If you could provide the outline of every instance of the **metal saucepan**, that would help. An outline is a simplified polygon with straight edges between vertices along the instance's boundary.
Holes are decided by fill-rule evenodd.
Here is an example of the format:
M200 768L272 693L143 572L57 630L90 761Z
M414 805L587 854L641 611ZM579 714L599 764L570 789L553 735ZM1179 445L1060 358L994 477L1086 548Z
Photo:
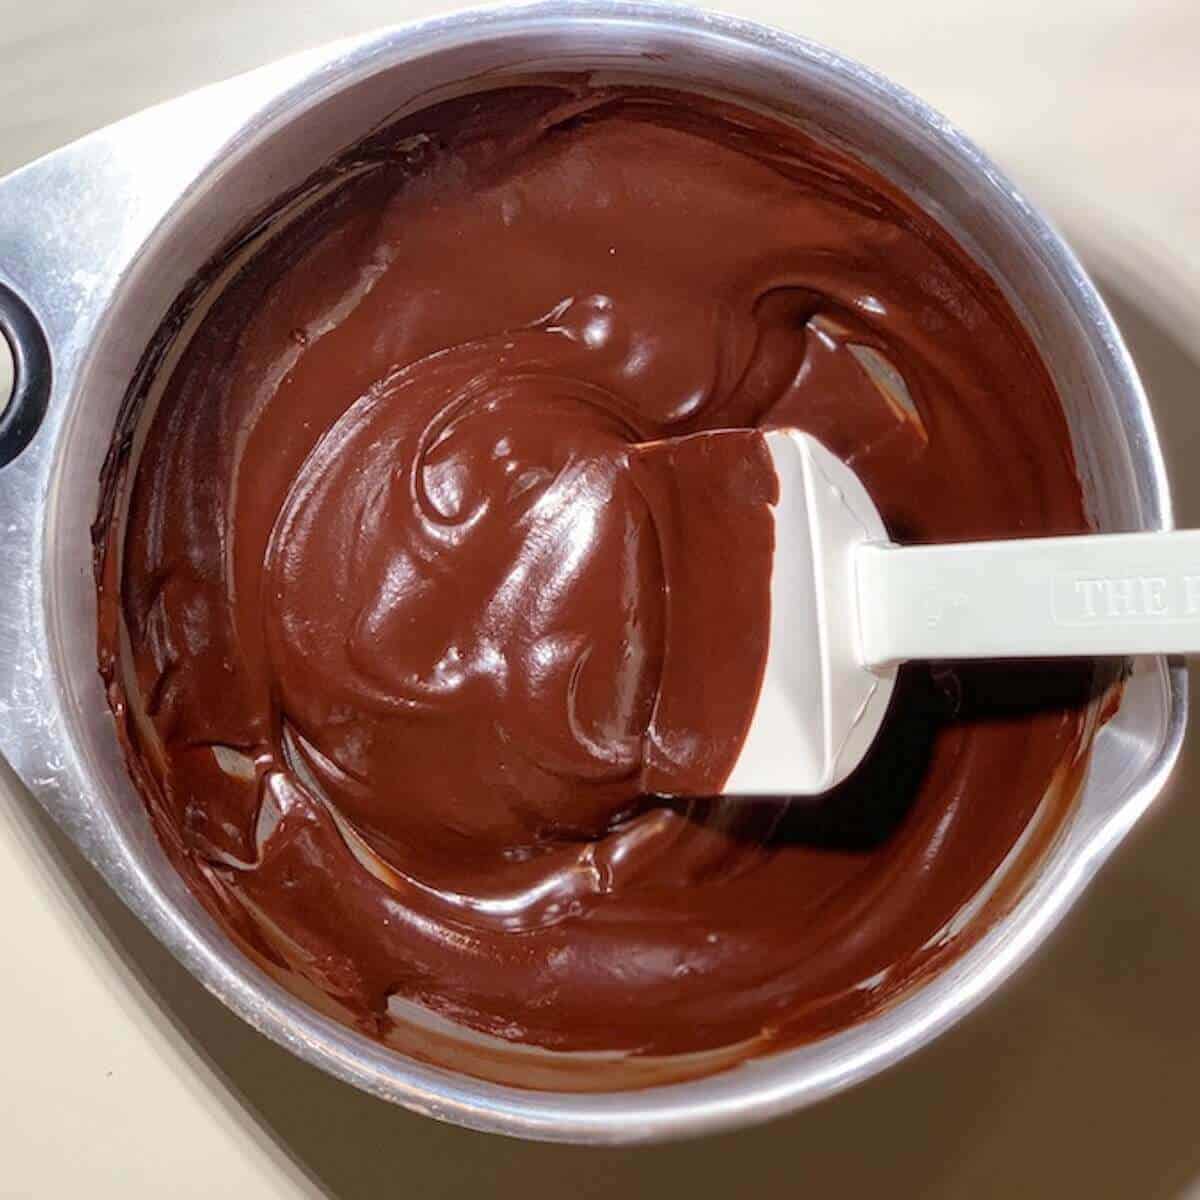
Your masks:
M824 131L878 166L952 230L994 272L1035 338L1060 388L1091 512L1101 530L1163 529L1172 521L1155 429L1134 367L1107 310L1070 250L985 156L928 106L892 83L813 44L753 25L687 8L589 0L466 12L337 43L184 97L110 126L0 181L0 325L15 351L17 387L0 429L0 749L30 789L133 910L205 985L259 1030L334 1075L394 1102L471 1127L539 1138L599 1143L657 1139L735 1126L787 1111L837 1091L898 1060L961 1017L1031 953L1161 788L1181 746L1186 702L1184 668L1159 657L1135 661L1117 711L1097 735L1085 785L1065 829L1023 883L1016 901L966 953L885 1011L835 1036L696 1081L625 1091L558 1093L501 1086L417 1062L318 1014L250 964L199 906L166 860L126 771L96 668L96 618L89 527L96 516L99 475L119 409L157 327L196 273L251 217L388 116L449 85L551 69L616 71L739 95Z

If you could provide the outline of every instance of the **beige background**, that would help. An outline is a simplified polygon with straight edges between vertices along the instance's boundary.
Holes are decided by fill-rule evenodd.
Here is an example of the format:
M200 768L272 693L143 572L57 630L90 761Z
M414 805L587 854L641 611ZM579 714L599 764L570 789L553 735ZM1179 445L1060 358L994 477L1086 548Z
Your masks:
M850 1094L769 1127L680 1146L618 1152L535 1146L461 1132L385 1106L328 1079L267 1043L218 1006L140 929L48 825L0 762L0 1197L178 1197L389 1196L653 1197L677 1189L692 1197L813 1195L959 1197L1200 1197L1200 806L1200 729L1172 788L1032 966L973 1017L907 1063ZM980 140L1062 223L1108 294L1144 371L1168 449L1181 521L1200 526L1200 349L1200 5L1193 0L727 0L727 8L804 33L868 62L928 98ZM424 0L246 0L0 0L0 173L133 109L322 40L436 10Z

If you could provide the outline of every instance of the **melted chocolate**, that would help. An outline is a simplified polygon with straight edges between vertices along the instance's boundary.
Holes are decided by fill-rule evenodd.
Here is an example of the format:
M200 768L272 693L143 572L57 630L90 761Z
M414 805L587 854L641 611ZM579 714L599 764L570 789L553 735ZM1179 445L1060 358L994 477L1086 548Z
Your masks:
M726 103L652 88L600 89L565 80L484 92L421 111L360 146L226 280L169 376L135 464L120 443L99 534L102 668L135 777L163 841L197 893L260 963L345 1019L411 1047L399 1000L509 1042L565 1051L721 1052L696 1071L828 1032L872 1012L969 939L947 925L1004 861L1049 792L1041 846L1068 807L1087 742L1091 665L905 668L882 739L854 778L820 800L664 802L652 793L720 791L753 710L765 652L774 478L757 428L788 423L813 433L856 468L898 541L1077 532L1088 527L1064 421L1048 372L998 289L941 228L869 168L789 127ZM474 1062L466 1068L508 1079L516 1069ZM737 439L690 437L720 427L748 430Z

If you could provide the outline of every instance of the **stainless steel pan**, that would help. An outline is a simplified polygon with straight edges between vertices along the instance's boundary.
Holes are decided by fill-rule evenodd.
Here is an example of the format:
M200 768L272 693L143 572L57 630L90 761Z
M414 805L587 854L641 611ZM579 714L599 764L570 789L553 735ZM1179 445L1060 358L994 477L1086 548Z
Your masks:
M941 117L901 88L811 43L695 9L590 1L472 11L334 44L144 112L50 155L0 182L0 325L15 350L17 386L0 430L0 749L35 795L135 912L205 985L262 1032L328 1072L387 1099L470 1127L540 1138L601 1143L682 1136L763 1119L828 1095L891 1064L960 1018L1030 954L1159 791L1178 753L1186 714L1183 666L1157 658L1137 661L1116 715L1100 731L1077 810L1010 910L959 960L886 1011L836 1036L698 1081L636 1091L562 1094L505 1088L410 1060L314 1012L246 961L191 897L161 852L124 767L95 666L95 607L88 531L96 513L99 473L118 411L145 348L177 295L244 222L378 122L449 85L556 67L640 74L751 98L848 143L904 186L991 267L1028 324L1060 386L1091 510L1102 530L1161 529L1172 519L1154 426L1132 363L1108 313L1068 247L989 161Z

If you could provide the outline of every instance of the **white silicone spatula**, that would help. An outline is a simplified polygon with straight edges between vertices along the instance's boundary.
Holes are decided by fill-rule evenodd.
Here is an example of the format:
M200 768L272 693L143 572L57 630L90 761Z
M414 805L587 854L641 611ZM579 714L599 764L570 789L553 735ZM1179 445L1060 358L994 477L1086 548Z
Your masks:
M769 647L761 693L745 742L724 790L729 794L818 795L844 779L864 757L883 722L899 662L917 659L1026 658L1200 652L1200 530L1045 538L906 547L891 544L875 506L854 472L811 436L787 428L765 434L778 478Z

